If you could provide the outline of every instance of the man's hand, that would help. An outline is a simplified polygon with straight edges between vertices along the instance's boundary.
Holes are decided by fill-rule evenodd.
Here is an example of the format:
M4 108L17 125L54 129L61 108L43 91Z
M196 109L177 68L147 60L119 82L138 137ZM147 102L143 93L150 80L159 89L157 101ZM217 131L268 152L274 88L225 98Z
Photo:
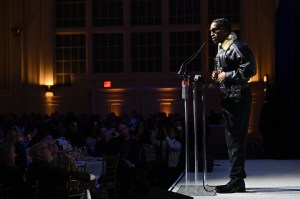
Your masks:
M219 75L218 71L214 70L212 73L212 77L211 75L212 80L217 81L218 77L218 73Z
M217 82L222 83L225 81L225 72L222 72L218 75Z
M212 74L211 78L215 81L219 83L223 83L225 80L225 72L216 71L216 70L212 72Z

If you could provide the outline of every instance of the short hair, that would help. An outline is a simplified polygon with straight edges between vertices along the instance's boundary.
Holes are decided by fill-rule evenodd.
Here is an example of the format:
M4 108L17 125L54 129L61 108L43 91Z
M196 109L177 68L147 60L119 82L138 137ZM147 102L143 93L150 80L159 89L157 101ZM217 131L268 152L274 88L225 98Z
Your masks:
M214 23L218 23L220 27L228 30L228 32L231 32L231 25L228 19L226 18L219 18L215 19L211 22Z

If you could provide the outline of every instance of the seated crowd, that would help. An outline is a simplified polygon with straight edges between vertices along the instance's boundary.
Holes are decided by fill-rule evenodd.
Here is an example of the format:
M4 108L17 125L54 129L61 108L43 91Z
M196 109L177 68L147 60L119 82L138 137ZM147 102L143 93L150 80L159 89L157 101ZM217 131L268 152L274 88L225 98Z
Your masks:
M150 116L146 119L141 113L133 112L131 116L124 114L117 116L113 113L108 114L105 119L98 115L77 115L73 113L63 114L56 112L50 116L46 115L34 114L18 116L8 114L0 116L0 184L4 187L11 187L17 191L15 198L33 198L32 188L38 182L36 198L41 199L53 198L62 199L68 198L66 184L70 178L88 182L95 187L101 182L99 178L92 174L78 170L75 161L86 156L98 157L118 154L120 155L117 178L118 186L118 196L123 199L130 198L133 191L143 194L153 186L168 189L176 180L183 170L184 154L184 138L183 117L178 114L167 115L163 113L157 113ZM95 199L100 198L92 187L91 197Z

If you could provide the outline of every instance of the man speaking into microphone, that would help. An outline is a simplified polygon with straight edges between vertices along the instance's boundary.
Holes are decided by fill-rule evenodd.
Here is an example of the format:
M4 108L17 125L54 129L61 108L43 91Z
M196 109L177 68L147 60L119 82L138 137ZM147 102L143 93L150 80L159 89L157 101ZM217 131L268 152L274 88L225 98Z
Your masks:
M247 144L248 129L250 116L252 97L252 93L248 84L249 79L256 74L256 64L255 59L251 50L247 45L239 40L234 32L231 31L231 26L227 18L219 18L212 21L210 28L210 34L213 42L218 45L218 51L215 60L215 68L212 74L212 79L220 86L222 115L224 119L226 141L229 159L231 167L229 177L230 179L228 183L224 185L219 185L215 187L217 193L226 193L245 192L245 184L244 180L247 176L245 170L245 164Z

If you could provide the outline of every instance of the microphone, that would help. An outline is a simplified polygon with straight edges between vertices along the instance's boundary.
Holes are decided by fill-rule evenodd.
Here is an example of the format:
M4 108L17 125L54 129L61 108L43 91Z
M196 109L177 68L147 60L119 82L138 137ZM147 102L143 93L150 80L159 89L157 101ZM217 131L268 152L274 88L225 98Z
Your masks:
M185 77L183 76L186 76L186 66L198 55L206 44L206 42L204 42L198 50L192 55L188 58L182 63L180 68L178 72L177 71L177 75Z
M179 70L176 74L180 76L184 76L186 72L186 71L183 64L182 64Z
M194 82L199 82L204 83L204 78L200 75L195 75L193 79Z

